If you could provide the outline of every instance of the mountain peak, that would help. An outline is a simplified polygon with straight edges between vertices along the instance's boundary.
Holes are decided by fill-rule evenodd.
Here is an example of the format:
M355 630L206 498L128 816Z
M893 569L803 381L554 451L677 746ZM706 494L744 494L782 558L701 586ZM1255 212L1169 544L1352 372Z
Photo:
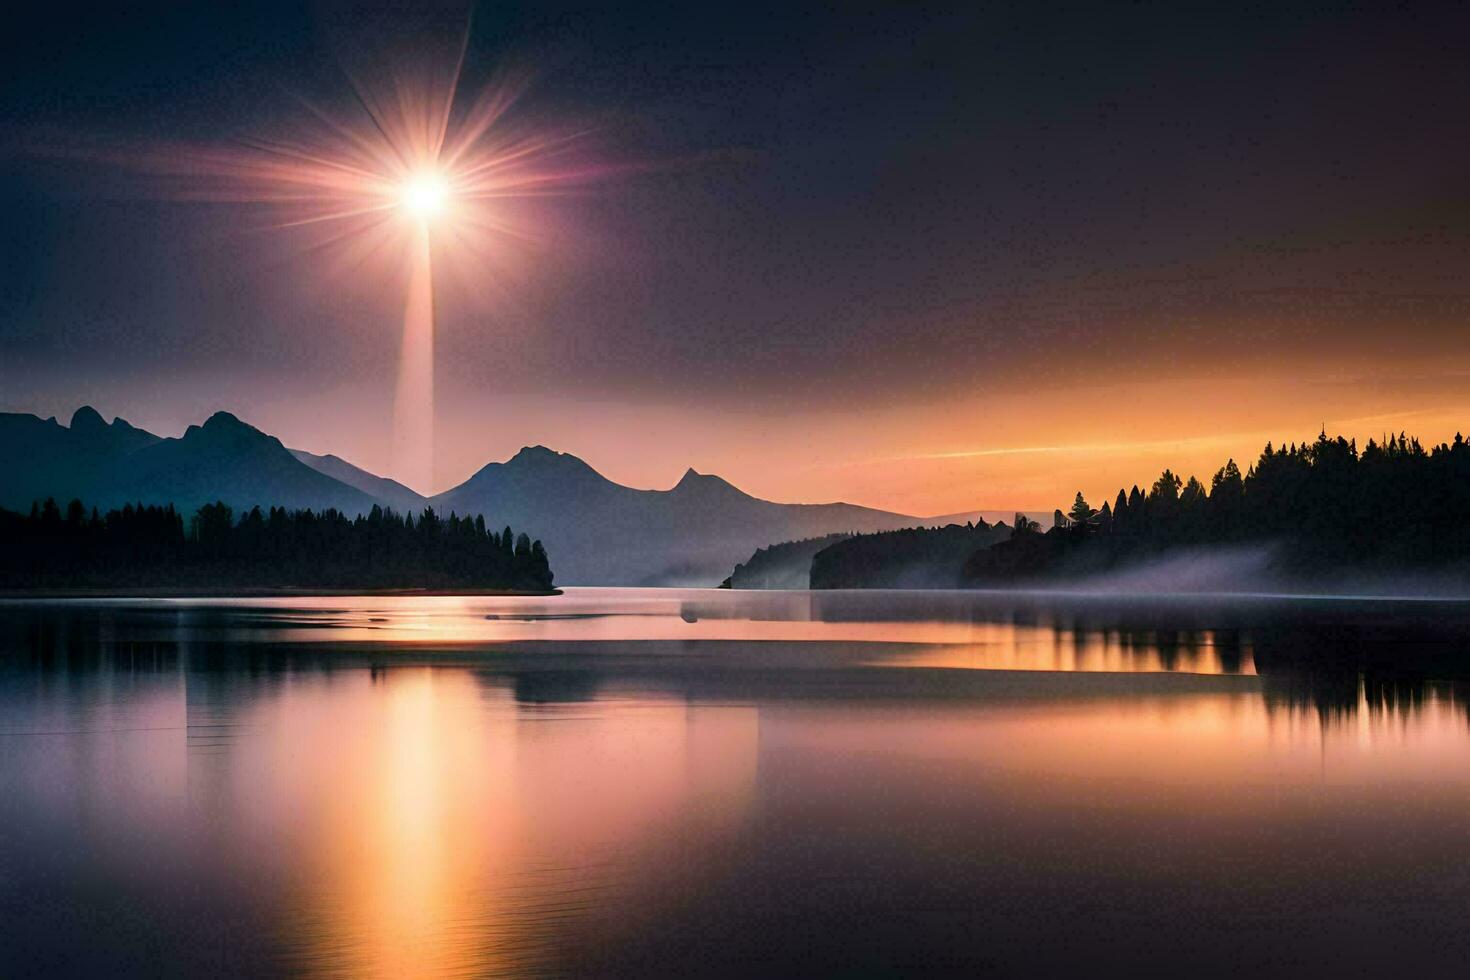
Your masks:
M687 469L681 478L670 492L689 493L711 493L716 492L737 494L741 496L747 496L743 492L719 476L700 473L691 467Z
M511 472L543 474L555 474L559 476L585 476L589 474L596 476L596 471L583 460L573 454L559 452L541 445L524 447L503 465Z
M190 425L184 434L182 441L213 446L223 450L241 450L248 447L286 452L284 446L274 437L244 422L230 412L218 411L213 414L201 425Z
M203 428L207 429L250 428L236 416L226 411L216 411L203 424Z
M568 456L540 444L533 446L524 446L507 462L524 464L557 460Z
M433 498L437 502L450 501L449 506L467 507L463 494L491 494L491 498L479 496L473 506L489 512L501 506L499 494L531 494L544 504L549 494L600 492L605 486L621 490L628 490L609 481L583 460L573 454L558 452L541 445L523 447L507 461L488 463L462 484Z
M69 428L75 432L82 433L95 433L105 431L107 426L101 414L93 407L85 405L76 410L71 419Z

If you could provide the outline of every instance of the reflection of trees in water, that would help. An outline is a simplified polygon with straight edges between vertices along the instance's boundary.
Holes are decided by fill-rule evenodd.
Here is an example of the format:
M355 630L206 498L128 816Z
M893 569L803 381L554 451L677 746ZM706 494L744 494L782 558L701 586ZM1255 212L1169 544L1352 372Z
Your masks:
M1362 678L1364 697L1368 710L1374 714L1390 716L1398 715L1403 716L1412 715L1423 709L1427 696L1443 696L1458 703L1463 710L1464 685L1427 679L1384 678L1367 675Z
M1263 696L1269 709L1289 713L1312 712L1324 727L1341 726L1358 719L1361 711L1373 720L1406 722L1422 713L1431 703L1441 703L1464 715L1470 724L1470 680L1450 680L1399 675L1380 676L1369 673L1325 672L1292 673L1263 675Z
M773 618L857 621L954 620L1050 633L1059 651L1098 668L1118 669L1118 659L1142 669L1260 673L1264 703L1273 710L1315 713L1325 723L1337 724L1363 715L1400 720L1446 704L1470 720L1470 603L1369 603L1290 601L1110 601L1029 597L922 596L908 606L904 596L879 595L867 606L864 595L798 596L766 611ZM705 647L695 666L685 656L649 659L619 650L623 657L583 659L586 651L574 645L553 655L499 652L491 665L481 652L346 642L302 642L296 632L315 626L328 630L347 621L328 609L269 606L88 605L71 603L0 606L0 682L16 692L48 685L77 692L90 684L170 684L182 677L192 723L208 716L212 725L230 722L244 704L270 696L293 679L371 667L375 681L392 673L390 666L429 663L472 667L486 685L508 688L522 705L592 701L614 680L713 697L747 694L748 671L728 671L726 652ZM834 668L857 666L815 647L787 661L773 660L762 669L779 674L786 663ZM732 657L742 652L740 640L729 640ZM721 611L716 602L698 615Z
M510 673L510 682L516 703L524 705L534 705L588 702L596 700L601 686L600 676L592 670L568 670L547 669L518 671ZM506 680L506 674L493 671L481 671L478 675L482 681L493 687L501 686Z
M295 644L245 639L238 634L294 628L299 624L269 620L280 611L263 609L261 618L243 621L240 608L174 607L122 607L44 604L0 609L0 677L8 677L10 683L27 683L61 676L74 685L107 685L121 677L156 684L182 675L189 704L233 705L271 694L295 676L328 674L333 671L369 665L376 655L320 644Z
M177 672L179 663L179 647L176 641L147 634L139 635L128 629L114 610L92 607L69 608L54 606L14 608L0 613L0 670L14 673L23 672L36 676L62 676L75 677L123 671L131 674L146 675Z
M110 684L117 676L148 677L153 684L181 677L189 722L191 750L223 740L209 733L230 729L247 706L276 695L294 680L368 668L373 683L386 682L394 667L433 663L462 665L467 657L426 650L418 657L402 649L388 651L337 644L274 642L269 634L313 625L299 610L184 607L154 609L40 605L0 610L0 683L37 684L59 676L77 688ZM481 668L474 673L484 683L494 688L510 687L518 703L529 705L594 701L604 680L596 670L540 668L531 670Z
M1255 638L1255 661L1268 707L1286 711L1314 711L1323 725L1344 724L1366 711L1370 718L1406 720L1420 714L1432 701L1446 704L1470 718L1470 645L1458 630L1444 631L1425 621L1393 625L1380 622L1365 624L1323 624L1275 630Z
M1214 649L1224 671L1228 673L1240 673L1245 657L1245 652L1240 631L1235 629L1216 630L1213 635Z
M1262 696L1269 710L1293 713L1306 711L1315 713L1323 726L1346 721L1356 714L1358 703L1359 678L1356 674L1336 673L1317 674L1309 673L1262 674Z
M1164 669L1172 671L1178 669L1180 656L1181 640L1181 633L1176 630L1164 630L1156 634L1155 642L1160 662ZM1191 660L1197 651L1191 645L1190 650Z
M1166 671L1241 673L1247 665L1248 651L1238 630L1127 628L1093 630L1075 621L1066 629L1078 648L1094 642L1108 648L1116 648L1139 669L1155 665Z

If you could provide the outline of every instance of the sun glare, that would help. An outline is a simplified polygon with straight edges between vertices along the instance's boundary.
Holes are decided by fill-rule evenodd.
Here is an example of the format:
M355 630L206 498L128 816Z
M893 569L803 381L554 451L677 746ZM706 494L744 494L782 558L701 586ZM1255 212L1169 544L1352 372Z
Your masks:
M467 31L452 59L423 54L373 63L373 70L347 73L353 97L342 115L301 98L302 112L283 120L279 133L245 137L231 144L142 144L123 158L147 175L177 180L174 193L183 200L259 205L270 209L272 229L315 229L297 241L303 249L332 256L330 270L372 285L401 281L407 288L395 399L392 465L394 477L422 491L433 489L433 374L434 300L431 262L446 265L461 288L459 298L482 302L489 291L486 256L493 253L503 266L512 250L500 246L508 240L521 244L539 242L539 232L514 205L491 207L492 201L546 197L601 175L602 168L570 156L585 130L514 122L508 117L525 83L522 75L503 72L472 96L460 88Z
M444 212L449 196L449 187L444 178L436 174L424 174L415 177L406 182L401 189L401 203L405 211L416 218L427 219Z

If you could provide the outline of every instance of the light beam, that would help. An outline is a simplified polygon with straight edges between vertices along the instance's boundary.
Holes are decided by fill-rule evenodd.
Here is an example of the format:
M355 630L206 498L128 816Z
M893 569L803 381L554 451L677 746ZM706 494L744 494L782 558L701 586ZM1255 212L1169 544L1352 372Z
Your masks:
M409 486L426 491L434 485L434 310L430 237L427 221L420 220L412 233L410 267L397 381L394 398L394 429L392 437L391 456L395 478Z
M489 292L486 269L509 250L538 240L540 229L515 215L509 199L546 197L602 175L606 168L570 159L573 145L590 131L585 128L552 128L511 122L510 114L524 88L523 81L503 76L469 99L460 86L466 46L461 42L454 58L388 61L349 75L356 110L345 117L301 99L301 111L283 132L230 144L149 144L87 152L165 181L153 189L173 199L259 206L273 212L268 228L307 235L313 261L333 252L336 272L350 272L355 287L373 292L389 281L404 283L402 338L393 407L390 472L397 480L423 492L434 492L434 422L435 270L453 269L466 294Z

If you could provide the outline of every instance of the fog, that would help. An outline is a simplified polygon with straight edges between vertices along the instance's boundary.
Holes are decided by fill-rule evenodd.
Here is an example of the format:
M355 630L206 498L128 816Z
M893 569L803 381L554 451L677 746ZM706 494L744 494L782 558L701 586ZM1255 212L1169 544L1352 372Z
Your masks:
M1281 547L1273 544L1263 545L1181 549L1168 552L1144 562L1133 562L1104 573L1080 576L1070 586L1080 591L1142 593L1263 592L1279 591L1287 585L1287 578L1280 572Z
M1098 594L1182 594L1231 593L1396 598L1470 598L1470 567L1453 567L1434 572L1359 572L1349 569L1311 573L1292 566L1288 548L1279 542L1256 545L1175 549L1145 561L1133 562L1105 572L1080 574L1048 583L1050 589Z

